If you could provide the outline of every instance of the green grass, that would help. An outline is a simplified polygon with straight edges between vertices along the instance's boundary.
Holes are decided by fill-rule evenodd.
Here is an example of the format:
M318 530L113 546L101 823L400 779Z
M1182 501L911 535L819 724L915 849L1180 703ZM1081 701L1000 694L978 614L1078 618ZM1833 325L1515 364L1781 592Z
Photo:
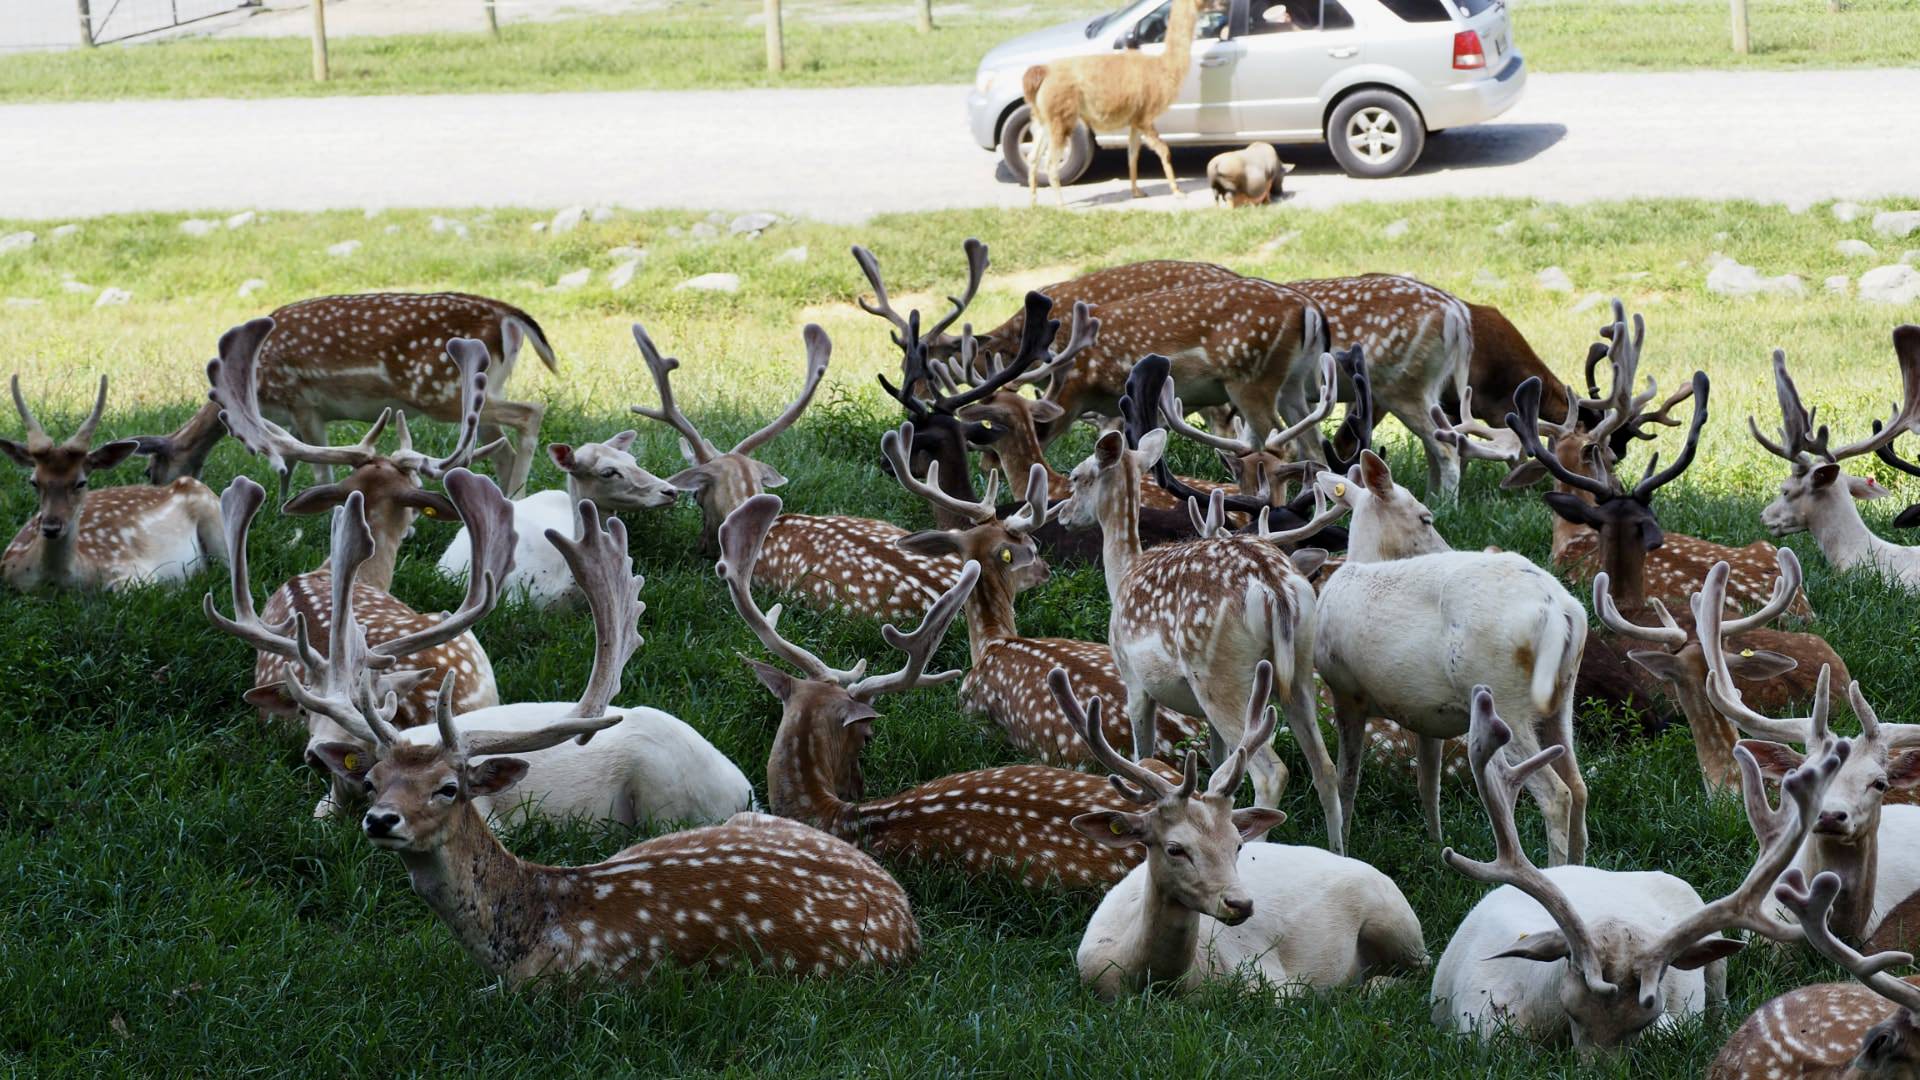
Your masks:
M0 738L14 756L0 780L1 1067L24 1073L329 1073L392 1070L678 1075L891 1075L1698 1076L1732 1025L1770 994L1835 974L1804 951L1756 947L1731 962L1733 1013L1687 1024L1589 1070L1569 1052L1445 1037L1428 1023L1424 984L1274 1004L1221 991L1102 1004L1077 987L1071 957L1095 897L1042 895L910 868L899 870L927 934L921 962L897 973L832 981L668 974L638 988L585 988L552 997L500 994L414 896L396 859L368 847L349 824L309 818L321 784L299 761L303 737L244 708L252 658L200 615L200 581L110 596L0 596ZM1771 408L1766 350L1787 346L1804 390L1852 432L1895 393L1886 333L1900 314L1843 298L1731 301L1702 290L1703 258L1719 248L1772 272L1838 273L1831 216L1748 205L1664 202L1575 207L1453 202L1354 207L1326 213L1193 213L1158 217L1145 237L1136 215L960 213L880 219L863 228L785 225L758 241L673 239L689 215L629 215L555 239L528 233L529 213L498 212L465 243L427 231L425 214L283 216L196 241L169 216L104 219L0 261L0 296L45 301L1 309L0 344L51 429L71 424L97 370L116 377L102 438L167 428L192 409L217 334L236 321L313 292L394 287L470 288L526 304L548 328L564 362L558 380L528 364L511 389L550 402L547 439L601 438L630 424L626 403L652 400L625 327L637 318L684 363L682 400L717 440L755 427L799 380L799 323L821 320L837 342L830 384L805 420L767 449L794 510L876 515L923 527L928 515L875 468L877 436L898 418L870 378L895 364L878 323L849 306L861 283L845 246L872 245L903 294L950 289L964 235L987 239L996 263L976 324L1012 310L1020 282L1145 256L1209 257L1282 279L1372 269L1408 271L1505 310L1556 368L1572 374L1602 314L1530 286L1531 271L1558 263L1584 288L1617 291L1650 319L1646 364L1666 385L1697 366L1714 376L1713 419L1698 463L1658 501L1668 529L1735 543L1751 540L1779 472L1740 429L1743 415ZM676 712L760 780L778 711L734 654L760 655L693 549L697 515L688 508L630 520L648 610L622 699ZM1604 718L1583 714L1595 865L1672 870L1711 896L1738 881L1753 847L1734 801L1703 798L1686 732L1619 746L1596 734ZM1820 625L1889 720L1917 720L1910 599L1864 575L1840 576L1799 536ZM1410 779L1375 766L1364 785L1352 852L1395 876L1422 919L1435 956L1482 890L1444 869L1423 834ZM958 713L950 686L886 701L866 768L873 793L1013 758L996 736ZM506 700L566 698L585 676L587 619L509 608L480 625ZM1462 548L1493 542L1544 559L1549 517L1536 496L1503 494L1476 468L1459 505L1440 509L1440 529ZM1070 566L1021 604L1025 632L1099 636L1106 612L1098 572ZM322 558L319 522L266 514L253 541L255 581L262 590ZM544 826L516 830L508 843L530 859L589 862L637 839L625 830ZM873 624L795 609L785 629L839 664L886 653ZM431 572L448 527L424 522L403 557L395 591L420 608L452 606L459 592ZM653 254L629 290L542 291L558 275L636 241ZM1284 744L1295 771L1280 839L1317 845L1323 832L1303 767ZM1477 856L1490 850L1471 792L1451 784L1442 799L1451 841ZM724 268L746 283L733 298L669 291L684 276ZM132 289L132 303L101 309L61 287L62 276ZM265 472L229 442L211 460L209 482ZM0 485L0 521L26 518L33 497L17 478ZM636 452L659 471L678 457L652 429ZM1395 469L1417 475L1412 448L1387 425ZM366 242L355 259L329 260L320 249L351 236ZM1415 227L1389 246L1379 230L1401 216ZM243 302L234 285L256 275L271 285ZM773 260L799 242L813 253L802 265ZM1521 821L1535 851L1543 850L1531 807ZM1516 285L1473 287L1483 267ZM1288 229L1300 235L1270 252L1261 243ZM1206 469L1204 454L1182 447L1184 467ZM1900 499L1868 509L1881 528ZM965 662L957 631L941 655ZM543 458L535 485L558 483Z
M760 4L730 0L715 4L680 4L650 13L507 25L499 42L479 32L336 38L331 43L332 81L320 85L310 79L309 45L304 38L192 39L0 57L0 102L174 98L879 85L967 82L987 49L1013 35L1098 11L1099 5L1048 1L1005 15L985 7L941 18L934 34L918 34L902 6L888 5L892 18L872 19L883 7L872 0L834 0L828 5L792 10L786 22L787 71L776 76L765 71L762 30L747 21ZM1843 14L1832 14L1814 0L1756 0L1751 4L1752 52L1744 58L1731 53L1725 5L1704 0L1619 3L1608 0L1516 3L1516 41L1535 71L1659 70L1743 67L1827 67L1912 64L1920 54L1920 23L1913 0L1854 0Z

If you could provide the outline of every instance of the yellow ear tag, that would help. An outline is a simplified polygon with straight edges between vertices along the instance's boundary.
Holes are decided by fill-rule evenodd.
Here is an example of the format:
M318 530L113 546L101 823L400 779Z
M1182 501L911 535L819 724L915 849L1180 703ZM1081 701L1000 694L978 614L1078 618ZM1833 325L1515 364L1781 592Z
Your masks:
M1126 827L1120 819L1116 818L1110 821L1110 829L1113 834L1118 835L1123 835L1126 831Z
M980 423L984 430L991 430L993 426L992 420L981 420Z
M1740 655L1744 657L1751 657L1756 654L1752 648L1747 648L1742 650Z
M1010 563L1013 559L1013 552L1009 549L1001 549L1001 561L1005 563Z
M1337 482L1333 489L1333 494L1337 497L1344 497L1346 490L1346 484Z
M358 755L353 753L349 753L343 756L343 765L346 770L353 771L357 769Z

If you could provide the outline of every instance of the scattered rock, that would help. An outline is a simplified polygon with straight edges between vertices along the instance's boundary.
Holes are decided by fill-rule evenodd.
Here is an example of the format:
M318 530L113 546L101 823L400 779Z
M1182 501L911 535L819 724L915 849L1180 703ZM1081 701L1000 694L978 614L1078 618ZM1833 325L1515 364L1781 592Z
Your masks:
M1871 244L1859 239L1842 239L1835 244L1835 251L1839 254L1850 258L1871 257L1877 253Z
M595 223L603 223L613 220L615 213L612 208L604 206L596 206L589 213L589 220Z
M689 231L689 235L698 239L711 239L716 238L720 235L718 226L710 222L700 222L694 224Z
M1386 239L1393 240L1403 237L1411 229L1411 223L1409 219L1401 218L1390 223L1382 229L1382 234Z
M254 222L257 218L257 213L252 210L246 210L230 216L225 220L225 227L230 230L242 228Z
M11 308L23 308L45 306L45 301L37 298L15 297L8 297L5 301L5 306Z
M1258 250L1263 254L1271 254L1299 239L1301 233L1297 230L1290 230L1263 243Z
M1507 281L1487 268L1477 270L1472 280L1472 284L1476 287L1494 289L1507 287Z
M1920 210L1906 210L1902 211L1886 211L1875 214L1872 223L1875 232L1881 235L1896 238L1904 238L1920 230Z
M1543 289L1556 292L1571 293L1574 288L1573 282L1563 269L1557 266L1551 266L1538 272L1535 276L1537 285Z
M338 257L348 257L356 253L362 245L361 241L354 239L340 242L329 246L325 250L329 256Z
M1784 204L1789 213L1797 216L1805 213L1811 208L1812 202L1811 196L1797 195L1788 198Z
M1755 268L1720 255L1714 260L1706 278L1706 289L1716 294L1738 297L1767 294L1804 296L1805 289L1803 280L1796 275L1790 274L1768 277L1760 274Z
M1508 219L1495 226L1492 231L1496 235L1504 238L1510 235L1517 227L1518 223L1514 220Z
M647 256L646 250L637 246L623 245L609 250L607 255L616 262L622 262L632 260L644 260Z
M801 264L806 262L810 254L807 246L803 245L786 249L774 258L773 262L777 264Z
M580 268L558 277L553 287L557 290L571 290L587 284L591 278L591 268Z
M1858 282L1858 294L1861 300L1893 304L1911 304L1920 301L1920 270L1908 264L1893 264L1874 268L1861 275Z
M123 305L131 299L132 294L127 290L115 287L108 287L99 292L94 307L98 308L108 306Z
M402 231L401 226L397 224L389 224L382 229L384 235L397 235Z
M98 291L95 286L75 280L67 280L62 282L61 288L68 293L88 295L92 295Z
M1725 243L1730 237L1730 233L1725 231L1721 231L1713 234L1711 239L1716 243Z
M587 212L585 207L576 205L565 208L557 212L550 221L549 230L552 234L557 235L567 233L575 229L585 220Z
M250 296L267 285L266 279L250 278L243 282L237 290L237 296L245 298Z
M194 237L205 237L220 227L220 222L212 220L192 218L181 222L178 229L186 235Z
M686 236L686 230L676 225L670 225L665 230L665 235L671 238L679 238Z
M36 234L30 231L21 231L0 236L0 255L8 254L26 249L34 244L36 240Z
M775 214L761 212L736 216L728 225L730 235L744 235L751 239L756 239L765 231L779 222L779 218Z
M701 275L683 282L676 287L675 291L687 290L720 292L730 294L737 292L740 285L740 280L737 274L716 272Z
M1607 302L1607 296L1599 291L1585 293L1571 308L1572 313L1579 314L1600 306Z
M633 258L618 264L607 273L606 281L610 289L618 291L625 288L631 281L641 265L643 260L639 258Z
M52 229L49 234L51 239L61 239L78 234L82 227L78 224L63 224Z
M372 220L382 215L384 211L384 208L374 207L369 207L364 210L364 218L368 220Z
M1633 271L1623 272L1615 276L1618 280L1630 282L1637 282L1645 280L1651 276L1650 271Z
M438 234L449 233L462 240L466 239L470 236L468 226L460 220L436 215L429 218L429 228L431 232Z
M1824 281L1824 288L1827 293L1845 295L1851 291L1852 282L1849 276L1842 274L1827 277Z
M1833 217L1841 223L1850 223L1854 221L1864 212L1864 208L1859 203L1842 200L1831 205L1830 210Z
M544 221L537 221L530 224L529 231L537 234L545 232L548 228L548 222Z
M720 211L711 211L706 216L704 221L710 224L718 225L725 224L728 220L727 215Z

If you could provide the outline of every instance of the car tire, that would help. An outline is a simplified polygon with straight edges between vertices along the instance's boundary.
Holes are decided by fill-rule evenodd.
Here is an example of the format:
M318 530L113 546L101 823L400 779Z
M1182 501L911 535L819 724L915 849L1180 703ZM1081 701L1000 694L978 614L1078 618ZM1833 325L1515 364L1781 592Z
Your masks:
M1032 126L1029 106L1022 104L1012 111L1003 123L1000 134L1000 147L1003 159L1016 182L1023 185L1028 182L1027 156L1031 151L1029 133ZM1094 150L1091 133L1084 124L1077 123L1068 141L1067 153L1061 165L1060 179L1062 186L1074 184L1091 166ZM1049 179L1043 170L1039 184L1044 187L1049 185Z
M1326 132L1328 146L1336 161L1349 176L1371 179L1394 177L1406 172L1417 162L1423 152L1427 134L1419 114L1403 96L1387 90L1360 91L1342 100L1329 116Z

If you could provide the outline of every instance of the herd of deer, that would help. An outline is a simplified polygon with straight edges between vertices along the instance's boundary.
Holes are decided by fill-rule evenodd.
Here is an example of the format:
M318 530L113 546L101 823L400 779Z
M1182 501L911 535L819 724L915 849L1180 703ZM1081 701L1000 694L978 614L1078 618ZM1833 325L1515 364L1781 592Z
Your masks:
M1154 261L1109 269L1029 294L1020 313L987 333L951 332L985 278L987 249L968 240L966 288L931 326L893 307L872 253L854 250L904 360L900 381L879 380L907 417L879 440L884 466L930 509L936 528L912 533L883 520L783 513L777 471L753 455L801 418L828 369L832 343L807 326L805 385L777 419L723 452L675 402L672 359L633 327L659 403L633 409L679 435L688 467L662 480L634 460L631 429L598 444L548 446L567 488L522 496L542 409L498 396L522 346L554 356L530 315L482 297L384 295L307 300L228 331L208 369L211 401L174 434L93 445L108 387L74 435L56 443L11 386L27 437L0 446L32 474L40 506L6 551L0 573L18 589L182 580L209 558L230 567L231 616L207 596L207 617L257 651L249 703L305 725L307 760L330 779L315 814L357 811L369 842L399 854L417 891L479 963L510 982L573 973L642 978L659 962L755 965L812 974L911 962L920 945L912 903L883 865L918 860L1048 888L1106 888L1078 952L1081 979L1104 996L1219 979L1289 992L1413 974L1429 965L1421 923L1391 877L1346 853L1367 751L1410 765L1436 842L1442 772L1470 775L1492 828L1492 862L1444 851L1449 867L1495 887L1470 911L1433 968L1433 1019L1459 1032L1515 1031L1598 1050L1724 1001L1732 930L1813 947L1860 980L1790 991L1754 1012L1715 1062L1713 1076L1917 1075L1920 982L1893 978L1920 926L1920 729L1880 721L1838 655L1814 633L1767 628L1780 615L1811 619L1794 553L1762 542L1738 549L1662 531L1652 498L1690 465L1709 411L1706 374L1665 398L1639 370L1646 326L1619 306L1586 359L1584 394L1555 377L1500 314L1401 276L1272 283L1206 264ZM690 493L728 598L772 660L747 663L781 707L760 814L749 778L689 724L658 709L614 704L644 609L619 513L669 505ZM1759 852L1737 889L1709 903L1673 874L1590 869L1573 706L1589 697L1690 724L1706 789L1742 793ZM1920 326L1895 330L1902 402L1862 440L1834 447L1774 353L1782 430L1753 435L1791 470L1762 519L1776 535L1808 529L1835 568L1871 565L1898 586L1920 587L1920 553L1871 534L1853 504L1888 492L1842 465L1870 452L1914 474L1892 445L1920 422ZM1496 461L1512 489L1550 478L1554 574L1511 552L1454 550L1371 446L1376 407L1403 421L1427 453L1430 498L1452 499L1465 461ZM881 696L959 680L959 700L1041 763L982 768L871 799L860 769ZM503 703L476 628L506 595L542 605L585 603L595 629L592 672L576 701ZM226 433L288 480L301 461L319 474L281 513L331 513L330 559L255 603L246 546L266 489L242 476L217 498L195 475ZM577 868L534 865L505 850L490 824L513 815L702 823ZM1021 636L1015 598L1048 580L1047 558L1100 560L1112 602L1106 642ZM889 621L883 637L905 660L886 675L834 666L784 634L753 590ZM422 614L391 592L397 555L421 513L463 526L439 565L467 582L457 611ZM1271 742L1283 713L1326 818L1326 848L1266 843L1290 776ZM1164 460L1176 435L1217 450L1228 480L1177 477ZM1102 427L1088 457L1062 476L1044 452L1077 419ZM1548 868L1529 860L1513 820L1523 786L1546 816ZM459 425L453 452L436 458L412 449L407 411ZM1623 479L1632 446L1685 423L1683 451ZM145 454L152 484L87 490L90 474ZM969 669L929 670L937 647L964 613ZM332 418L372 422L350 446L326 438ZM1591 581L1598 628L1560 578ZM1851 738L1828 725L1838 697L1860 722ZM1330 754L1318 718L1318 693L1331 699L1336 744ZM471 466L509 450L499 486Z

